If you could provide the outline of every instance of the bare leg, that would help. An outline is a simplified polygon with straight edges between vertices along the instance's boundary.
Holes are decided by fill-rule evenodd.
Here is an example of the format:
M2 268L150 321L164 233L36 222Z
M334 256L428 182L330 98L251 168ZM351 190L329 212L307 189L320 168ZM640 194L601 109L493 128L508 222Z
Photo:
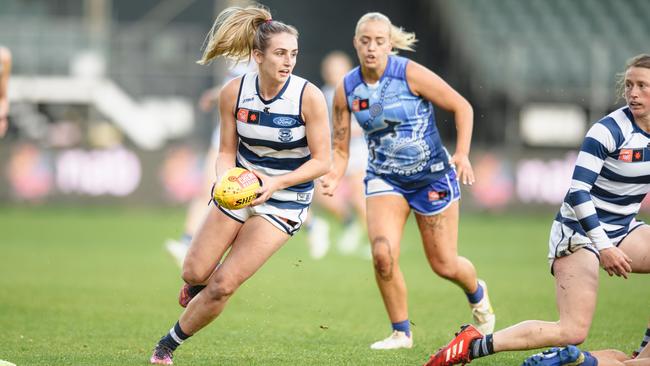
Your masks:
M619 248L629 256L632 260L631 266L634 273L650 273L650 226L644 225L632 231L619 245Z
M194 334L215 319L223 310L229 298L239 286L249 278L289 239L289 235L281 231L260 216L254 216L245 222L232 245L232 249L210 279L206 288L192 299L179 319L179 323L183 331L188 334Z
M403 231L410 209L406 201L402 196L394 195L382 195L367 198L368 216L367 215L369 237L371 241L375 276L379 289L391 322L399 322L408 319L407 293L406 286L399 264L400 242Z
M554 266L556 283L556 300L561 320L557 322L536 321L525 321L510 327L494 333L493 342L495 352L514 350L524 350L554 346L564 346L568 344L581 344L587 336L595 310L598 286L598 279L599 263L597 257L587 250L581 250L569 256L555 260Z
M624 361L628 360L630 358L622 352L618 350L610 349L606 350L602 350L590 352L598 361L598 366L623 366L625 365Z
M234 240L242 224L223 214L218 208L211 206L203 222L198 231L194 236L190 247L185 258L183 266L182 275L185 282L191 285L205 284L226 251Z
M436 274L457 284L466 292L471 293L477 291L477 280L476 271L472 263L467 259L458 255L457 248L459 209L458 201L455 201L444 211L436 215L424 216L426 215L415 214L427 259L431 267Z

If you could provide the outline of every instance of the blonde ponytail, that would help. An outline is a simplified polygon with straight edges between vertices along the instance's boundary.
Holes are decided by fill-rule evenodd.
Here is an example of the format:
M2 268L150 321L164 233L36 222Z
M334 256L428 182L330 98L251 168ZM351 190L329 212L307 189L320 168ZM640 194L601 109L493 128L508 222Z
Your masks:
M219 14L206 38L206 44L201 60L196 62L204 66L217 57L222 56L236 61L249 60L254 48L264 52L271 36L278 33L288 33L298 37L298 31L293 27L272 19L270 11L261 5L245 7L230 7L224 10Z
M363 15L357 23L355 31L355 36L358 34L360 26L367 21L381 21L389 25L390 39L393 49L414 51L413 45L417 42L417 40L414 32L406 32L403 28L393 25L388 17L381 13L377 12L371 12ZM397 54L397 51L393 51L392 54Z

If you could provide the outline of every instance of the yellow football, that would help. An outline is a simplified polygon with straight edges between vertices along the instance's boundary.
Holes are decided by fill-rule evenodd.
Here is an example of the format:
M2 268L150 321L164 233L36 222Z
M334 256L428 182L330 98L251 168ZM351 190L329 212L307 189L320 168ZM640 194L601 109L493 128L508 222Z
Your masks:
M215 201L222 207L229 209L239 209L248 206L257 196L257 190L261 187L260 182L256 175L250 171L239 167L235 167L227 171L215 187L213 194Z

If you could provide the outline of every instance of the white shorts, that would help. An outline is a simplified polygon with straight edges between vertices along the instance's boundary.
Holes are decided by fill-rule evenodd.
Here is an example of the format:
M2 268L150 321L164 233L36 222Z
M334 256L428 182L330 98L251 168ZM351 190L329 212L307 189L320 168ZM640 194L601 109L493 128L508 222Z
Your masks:
M299 230L306 219L309 208L308 206L301 209L289 209L277 207L268 202L255 206L250 206L234 210L227 209L220 206L212 199L215 206L232 219L243 223L249 218L256 215L262 217L282 231L292 235Z
M558 221L554 220L551 229L549 240L549 246L548 259L551 269L555 259L561 258L572 254L581 249L589 250L599 258L599 252L596 247L592 243L590 238L579 233ZM620 237L616 240L611 242L617 247L628 234L645 223L632 219L629 225L629 229L626 235Z

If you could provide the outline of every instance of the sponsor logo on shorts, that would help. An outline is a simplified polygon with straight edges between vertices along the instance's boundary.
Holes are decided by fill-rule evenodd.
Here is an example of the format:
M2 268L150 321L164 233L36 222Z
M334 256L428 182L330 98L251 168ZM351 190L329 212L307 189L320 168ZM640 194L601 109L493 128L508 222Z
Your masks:
M430 171L432 172L436 172L440 171L444 169L444 164L443 162L439 162L439 163L434 164L430 167Z
M433 190L428 192L428 200L431 202L438 201L444 199L448 196L448 192L444 191L439 192L437 191L433 191Z
M306 202L310 201L311 195L311 193L308 193L304 192L302 193L297 193L297 201L300 202Z

